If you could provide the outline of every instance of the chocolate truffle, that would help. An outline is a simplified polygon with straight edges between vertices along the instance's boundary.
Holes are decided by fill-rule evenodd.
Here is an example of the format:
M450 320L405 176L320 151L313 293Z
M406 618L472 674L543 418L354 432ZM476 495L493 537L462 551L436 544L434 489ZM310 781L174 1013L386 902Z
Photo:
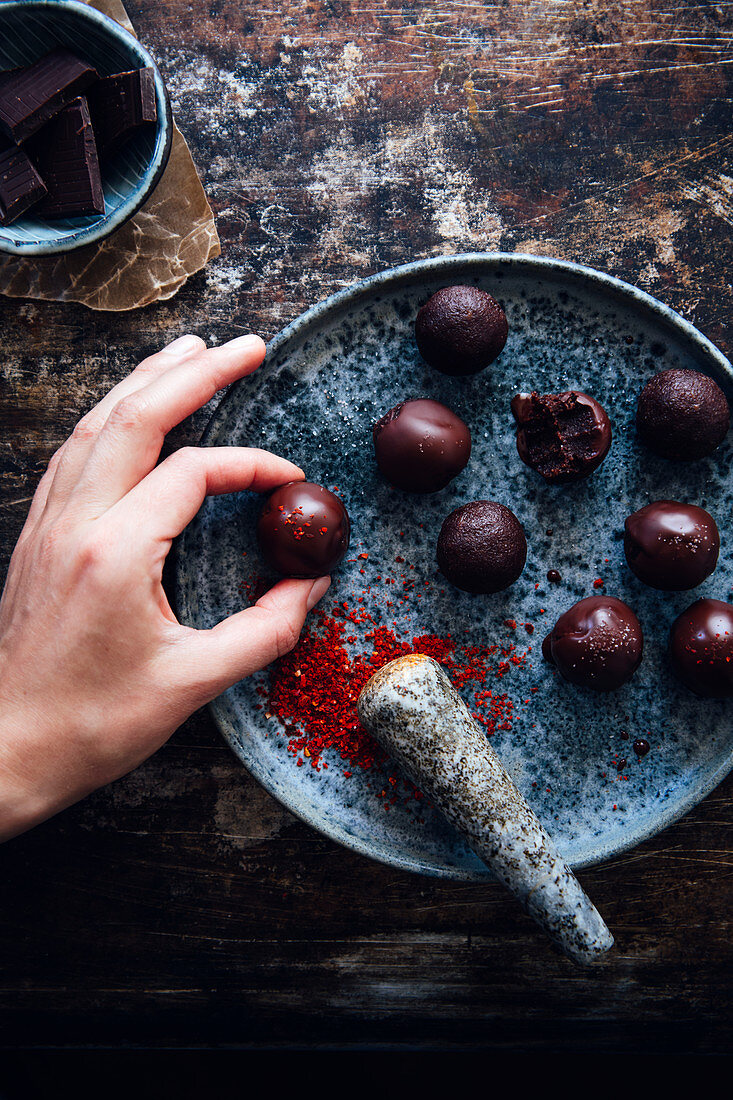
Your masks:
M725 698L733 696L733 605L713 599L700 599L687 608L674 622L670 635L670 656L673 670L678 679L697 695L709 698Z
M500 304L488 293L471 286L451 286L437 291L418 312L415 327L415 335L419 351L428 364L443 373L454 376L472 375L482 370L495 360L505 346L508 334L508 326L506 316Z
M467 464L471 449L471 434L466 424L447 407L435 401L427 399L415 399L397 405L382 417L373 427L373 439L377 463L384 476L395 487L409 492L430 493L443 489Z
M542 650L544 658L556 667L562 676L571 683L600 692L615 690L628 681L639 666L642 657L643 637L639 619L628 606L616 597L595 596L580 600L560 616L552 631L544 640Z
M342 501L327 489L307 481L294 481L277 488L266 501L257 525L257 537L261 552L268 565L285 577L314 578L328 574L341 562L349 546L350 532L350 521Z
M437 561L441 572L452 584L470 593L495 593L508 587L519 578L526 562L527 546L524 530L516 516L502 504L489 501L474 501L457 508L443 522L437 545Z
M716 382L704 374L690 370L673 369L661 372L651 378L639 397L636 422L640 439L656 453L662 457L684 461L695 460L712 454L726 436L730 421L730 411L726 397Z
M540 396L537 392L517 394L512 400L511 410L517 423L517 450L522 461L536 471L549 483L566 483L582 479L599 467L609 450L612 437L610 420L601 405L587 394L575 391Z
M714 519L701 507L666 500L649 503L626 519L624 546L627 561L631 569L642 582L654 588L672 591L691 589L702 583L715 570L720 546L719 533Z

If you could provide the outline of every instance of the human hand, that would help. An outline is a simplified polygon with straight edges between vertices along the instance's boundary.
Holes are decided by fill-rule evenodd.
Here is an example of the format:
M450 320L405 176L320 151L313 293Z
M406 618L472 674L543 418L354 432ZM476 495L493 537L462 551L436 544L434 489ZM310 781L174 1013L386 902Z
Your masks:
M182 448L156 466L166 433L233 381L257 369L266 351L258 336L246 336L209 351L198 337L185 336L143 362L79 422L71 438L56 452L40 482L10 564L0 606L0 840L13 836L135 767L160 747L192 711L294 646L307 613L328 589L329 579L281 581L252 606L204 632L179 625L162 587L162 567L173 540L198 511L206 495L251 489L260 492L305 476L295 464L261 450L241 448Z

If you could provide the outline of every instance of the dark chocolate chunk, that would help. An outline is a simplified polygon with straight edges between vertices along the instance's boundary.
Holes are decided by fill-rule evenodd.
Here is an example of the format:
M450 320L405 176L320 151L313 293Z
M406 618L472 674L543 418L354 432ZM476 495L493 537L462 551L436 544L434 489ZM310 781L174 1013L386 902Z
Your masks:
M66 49L55 49L31 65L16 71L0 85L0 130L14 142L20 143L36 132L62 109L77 97L99 77L96 70Z
M13 69L0 71L0 91L6 83L23 70L19 66Z
M157 105L153 69L145 68L117 74L101 79L90 92L89 99L90 110L100 155L104 157L115 152L142 127L157 121Z
M105 206L95 139L86 99L81 97L62 110L33 140L33 145L38 151L37 165L48 189L48 197L38 206L38 214L48 218L103 214Z
M24 151L16 147L0 153L0 224L9 225L28 210L46 194L46 188L33 164Z
M0 71L0 91L7 82L23 71L23 67L16 67L12 69Z
M610 421L605 411L593 397L576 391L569 391L564 393L541 395L537 392L517 394L511 401L511 410L517 423L517 449L521 459L550 483L566 483L584 478L600 466L610 447L612 435Z
M15 145L6 134L0 130L0 154ZM15 74L21 70L17 69L13 69L0 72L0 92L1 92L3 85Z

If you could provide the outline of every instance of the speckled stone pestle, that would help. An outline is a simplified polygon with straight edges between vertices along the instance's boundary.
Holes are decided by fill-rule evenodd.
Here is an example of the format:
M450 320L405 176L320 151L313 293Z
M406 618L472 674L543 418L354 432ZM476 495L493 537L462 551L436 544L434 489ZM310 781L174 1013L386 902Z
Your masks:
M593 963L614 944L612 935L549 836L515 786L440 665L428 656L413 654L385 664L365 685L357 702L360 721L466 839L467 843L519 900L524 908L575 963Z

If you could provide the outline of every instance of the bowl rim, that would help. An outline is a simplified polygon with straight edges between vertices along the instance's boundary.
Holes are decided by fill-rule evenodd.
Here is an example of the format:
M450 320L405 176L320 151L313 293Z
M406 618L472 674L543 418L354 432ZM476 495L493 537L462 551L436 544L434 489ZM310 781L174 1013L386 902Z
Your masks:
M436 278L444 271L448 279L460 271L468 277L502 269L522 271L552 280L554 274L582 285L593 284L622 301L647 312L689 343L701 368L712 369L733 391L733 365L714 344L680 314L646 292L618 278L579 263L530 254L499 252L462 253L424 258L378 272L343 289L313 305L284 327L268 344L265 365L293 340L304 336L335 310L340 312L373 293L382 284L390 291L421 276ZM269 776L255 773L243 755L225 693L207 704L217 728L236 757L262 787L292 814L329 839L357 853L397 869L455 881L490 882L492 873L480 870L443 867L373 845L354 836L347 828L325 820L296 799L288 797ZM733 749L713 773L697 784L671 809L661 809L655 819L632 828L622 842L599 843L583 859L572 864L577 869L591 867L617 857L673 825L711 793L733 769ZM173 545L173 607L186 623L190 606L185 590L182 536ZM202 435L200 445L214 445L223 410L229 404L241 382L230 387L213 412Z
M4 0L0 5L0 21L8 10L56 9L75 18L95 24L129 48L141 63L140 67L150 67L153 71L159 112L155 148L140 186L114 211L101 217L90 225L71 231L68 236L46 240L26 241L9 239L0 235L0 253L23 256L40 255L60 255L103 240L134 216L150 196L157 185L168 163L172 144L173 122L168 92L157 64L149 52L129 30L107 15L81 0ZM12 225L2 229L12 231Z

